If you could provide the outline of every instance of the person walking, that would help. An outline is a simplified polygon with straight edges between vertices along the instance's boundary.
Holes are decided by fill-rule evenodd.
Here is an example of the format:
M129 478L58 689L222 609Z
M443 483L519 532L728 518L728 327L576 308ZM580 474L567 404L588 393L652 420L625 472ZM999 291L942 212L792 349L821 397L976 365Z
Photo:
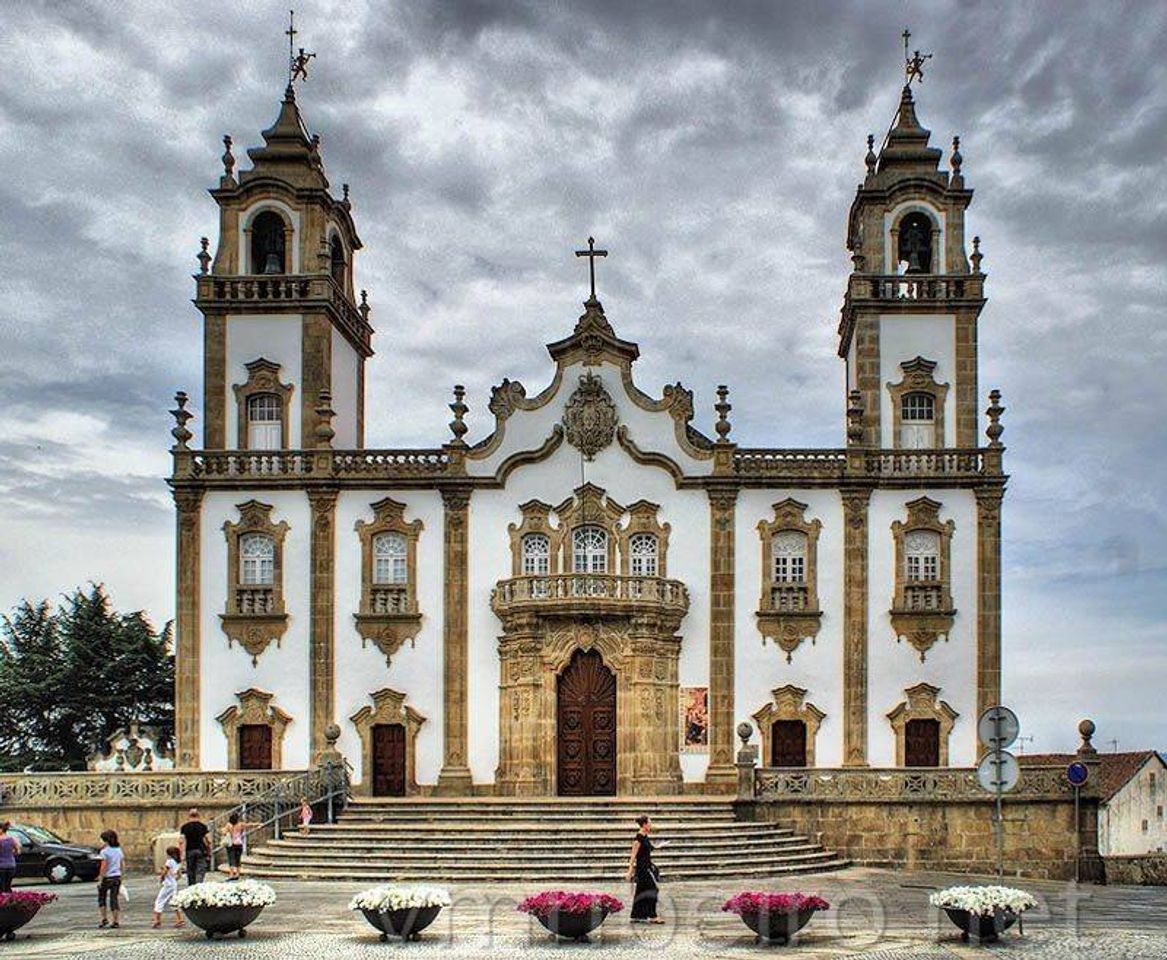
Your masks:
M243 821L238 812L232 812L228 818L228 825L225 841L228 864L228 881L236 881L240 879L240 868L245 842L245 835L247 830L262 824Z
M309 827L313 819L313 811L311 806L306 797L301 797L300 802L299 820L300 822L299 832L301 836L307 836L309 833Z
M125 871L124 866L124 852L120 846L117 833L113 830L107 830L101 833L100 838L104 844L99 853L101 861L98 876L98 901L100 917L99 929L109 927L115 929L120 927L120 895ZM112 916L112 923L108 922Z
M178 889L178 876L182 869L181 862L181 853L178 847L167 847L167 859L159 874L160 888L153 907L152 928L157 929L161 927L163 914L169 908L170 904ZM179 929L185 925L181 911L175 908L175 919L174 926Z
M191 808L187 820L180 829L181 838L180 851L185 862L188 884L191 885L202 882L208 868L211 849L208 826L201 819L198 808Z
M654 845L649 836L652 828L651 820L648 816L642 815L637 817L638 831L634 839L628 864L627 879L635 884L631 917L631 922L638 922L659 924L665 921L657 915L657 901L659 893L659 870L652 861L652 853Z
M0 893L9 893L12 889L12 882L16 872L17 860L22 851L21 845L16 837L9 835L10 821L0 821Z

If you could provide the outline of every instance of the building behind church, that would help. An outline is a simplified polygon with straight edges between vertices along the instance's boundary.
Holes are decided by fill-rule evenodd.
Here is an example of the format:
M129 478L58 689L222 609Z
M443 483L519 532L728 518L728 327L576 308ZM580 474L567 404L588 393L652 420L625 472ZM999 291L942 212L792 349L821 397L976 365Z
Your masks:
M289 85L276 119L239 173L229 139L215 199L220 216L217 245L203 248L195 302L204 319L202 446L194 445L184 396L177 406L172 486L177 509L177 765L190 770L307 768L333 743L352 762L357 790L367 794L652 795L732 791L737 724L753 723L767 767L968 767L978 760L976 716L1000 698L1000 510L1004 489L999 398L978 386L978 319L985 302L980 252L966 241L967 189L957 142L944 169L906 86L885 141L870 146L845 231L854 270L845 277L838 339L840 389L848 402L837 449L754 448L734 442L728 390L698 399L678 381L657 390L635 381L640 345L620 337L593 290L578 320L550 345L547 377L537 385L502 379L488 397L493 431L468 437L464 392L454 387L450 436L423 450L366 446L366 366L373 354L372 312L353 275L360 240L346 187L337 199ZM401 343L393 362L409 363L409 343Z

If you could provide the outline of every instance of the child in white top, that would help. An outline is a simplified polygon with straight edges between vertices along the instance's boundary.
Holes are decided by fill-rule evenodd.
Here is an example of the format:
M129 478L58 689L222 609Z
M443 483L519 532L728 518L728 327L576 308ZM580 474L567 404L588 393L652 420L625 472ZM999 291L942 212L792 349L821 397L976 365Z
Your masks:
M160 888L154 904L152 927L156 929L161 927L162 915L169 906L178 889L178 877L183 868L180 864L180 850L176 847L168 847L167 852L167 859L159 874ZM181 911L175 908L175 927L184 927L184 921Z
M306 797L302 797L300 803L301 804L299 813L300 827L300 835L308 835L309 831L309 827L313 819L313 813L312 808Z

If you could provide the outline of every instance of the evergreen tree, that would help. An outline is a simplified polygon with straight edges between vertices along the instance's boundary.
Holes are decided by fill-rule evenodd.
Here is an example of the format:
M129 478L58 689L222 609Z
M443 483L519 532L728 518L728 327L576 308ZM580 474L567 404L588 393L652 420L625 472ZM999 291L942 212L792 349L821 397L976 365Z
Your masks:
M103 746L108 737L133 721L157 727L164 744L173 734L174 669L170 651L170 623L157 633L142 611L122 615L113 610L102 585L92 585L88 591L78 588L53 612L48 602L22 601L11 617L4 617L0 637L0 688L4 693L4 721L0 728L0 769L17 770L29 766L84 769L86 757Z

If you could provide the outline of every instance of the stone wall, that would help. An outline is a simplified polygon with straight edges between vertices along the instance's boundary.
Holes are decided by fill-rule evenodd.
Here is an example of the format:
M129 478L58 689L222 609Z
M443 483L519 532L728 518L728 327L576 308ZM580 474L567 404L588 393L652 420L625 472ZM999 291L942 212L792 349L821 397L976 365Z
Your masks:
M1167 853L1124 856L1104 856L1105 876L1107 884L1167 886Z

